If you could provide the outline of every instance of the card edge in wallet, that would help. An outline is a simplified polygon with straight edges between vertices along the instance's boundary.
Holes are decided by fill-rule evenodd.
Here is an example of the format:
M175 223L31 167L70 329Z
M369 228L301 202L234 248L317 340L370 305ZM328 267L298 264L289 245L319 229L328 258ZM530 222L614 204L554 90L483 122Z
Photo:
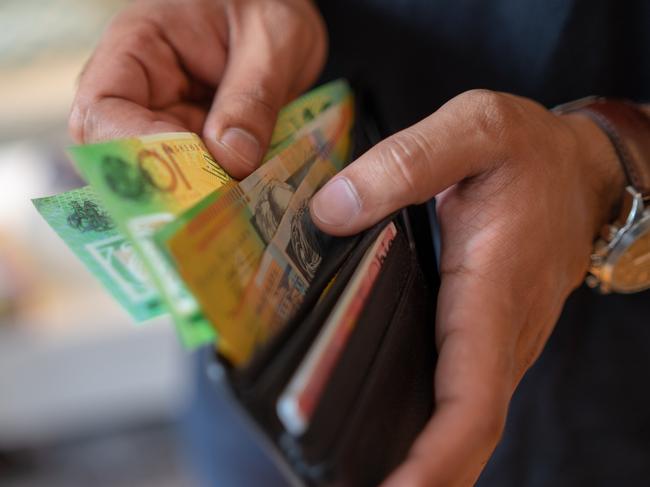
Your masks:
M233 382L229 381L231 386L241 403L259 426L283 455L285 460L307 481L314 481L314 475L321 478L328 473L322 467L324 462L337 462L335 458L349 440L341 440L335 443L333 453L320 459L318 464L308 465L303 462L303 452L300 445L292 445L282 444L282 437L281 433L283 430L275 413L275 405L283 386L287 383L295 369L290 369L286 377L280 382L284 383L277 388L277 392L270 396L261 397L257 394L242 394L242 390ZM410 241L408 233L404 228L403 222L401 220L398 225L399 231L403 238L407 240L406 252L409 257L409 275L424 274L412 241ZM395 306L382 335L383 338L389 334L403 298L401 294L405 286L402 286ZM365 385L356 395L356 399L352 402L353 408L351 415L354 415L358 405L364 398ZM257 403L267 401L267 414L260 414L261 412L256 406L255 401L251 399L257 396ZM355 246L354 252L361 256L352 268L351 276L366 250ZM337 283L340 288L338 295L333 300L332 307L338 301L340 294L347 284L347 279ZM381 339L374 354L376 358L381 352L385 338ZM316 322L320 327L327 317L328 313L323 313ZM374 358L366 373L372 374ZM385 222L378 230L377 235L388 221L402 219L394 218ZM369 240L367 247L374 241L375 237ZM372 302L373 296L369 296L368 302ZM422 279L422 283L426 288L426 282ZM305 471L305 467L309 468L309 472Z
M242 400L255 408L255 403L266 402L269 395L276 395L284 384L289 380L292 372L298 365L343 291L365 253L385 227L398 218L393 217L384 220L362 233L346 254L341 267L325 270L326 277L321 279L308 293L310 297L274 341L270 343L259 352L259 360L240 370L231 370L231 380L236 390L240 393ZM318 300L323 291L335 275L336 280L323 299Z
M421 331L411 327L411 331L427 336L427 344L419 344L425 348L431 348L431 354L421 357L428 364L420 375L409 383L425 383L421 397L427 399L416 404L416 428L411 427L397 433L398 445L389 447L382 447L392 462L361 473L357 471L362 466L358 465L351 469L345 462L350 453L359 450L355 445L366 438L361 438L358 432L363 431L364 423L369 414L368 400L374 409L386 407L372 397L378 381L395 380L381 374L386 367L385 356L395 352L395 347L400 345L394 339L404 328L403 317L415 300L419 300L419 304L429 311L422 310L427 318L433 319L435 311L435 303L430 303L431 291L426 284L423 273L418 264L417 258L411 248L409 270L406 280L400 288L401 292L390 318L382 333L380 342L374 351L372 360L366 370L361 385L350 403L342 407L347 412L342 417L336 433L330 435L330 443L322 444L323 438L296 438L286 433L279 442L285 453L291 453L291 461L298 472L310 482L316 484L324 482L348 480L345 476L358 476L375 477L368 485L374 485L396 465L396 459L400 461L404 457L416 431L423 427L430 416L433 406L433 388L432 377L435 361L435 349L433 333L433 324L423 324ZM342 360L338 364L339 369L346 372L347 364ZM315 416L311 420L322 427L323 419ZM405 326L416 326L420 320L411 321ZM323 400L322 408L327 415L327 402ZM381 437L382 441L391 442L391 437ZM359 483L354 482L349 485L366 485L367 481ZM410 425L413 426L413 418L409 417ZM349 355L353 355L353 350L347 350ZM334 429L331 424L325 430ZM314 443L320 451L314 451ZM426 374L426 380L420 380ZM338 379L331 377L333 382Z
M329 450L345 420L349 407L353 407L361 392L366 374L371 370L374 359L379 351L385 334L391 325L393 318L399 307L403 293L414 270L412 255L406 236L402 230L396 237L387 255L379 275L367 300L366 304L324 389L319 402L315 409L309 426L303 435L294 439L299 444L316 443L324 452ZM332 423L330 405L339 403L344 399L340 397L342 382L357 384L359 388L351 388L337 419ZM383 291L381 285L398 290L392 302L382 302L386 307L381 311L371 308L372 304L377 302L377 294ZM375 324L369 321L376 313L388 316L383 327L377 329ZM357 366L360 355L365 358L365 367L357 375L350 372L360 370ZM400 267L400 252L408 256L408 268ZM312 455L307 450L312 449L308 444L303 448L305 455L314 458L322 455L316 454ZM332 438L323 445L322 434ZM372 349L368 349L370 338L374 338ZM399 271L399 277L389 271ZM359 350L368 353L359 354Z
M435 304L431 302L431 290L427 287L424 274L417 266L407 285L406 295L399 303L384 336L357 400L344 428L344 434L338 441L333 454L333 463L337 469L336 476L350 482L350 476L356 476L350 485L375 485L404 459L412 443L432 415L434 406L433 377L436 359L434 328ZM368 431L367 425L370 411L374 411L377 404L377 384L382 381L403 386L407 382L409 390L414 391L413 385L420 385L420 390L415 394L419 400L410 401L401 396L396 400L400 414L387 414L390 418L390 425L384 424L384 434L381 438L390 448L383 447L384 459L376 469L366 468L363 474L359 473L358 465L349 459L361 451L368 452L367 446L375 445L377 440L375 430L369 439L359 432ZM418 372L412 376L401 376L399 381L395 381L395 374L390 375L385 373L387 369L392 370L393 361L388 358L404 343L411 343L413 348L428 349L428 353L406 353L405 355L417 362L425 362L424 366L410 369ZM404 323L410 323L412 328L422 324L421 329L413 328L409 329L423 340L408 340L403 338ZM423 314L414 313L415 319L405 319L406 313L413 313L414 300L422 306L420 310ZM379 395L384 402L381 406L385 411L388 407L385 401L391 397L383 392ZM362 474L366 479L375 476L370 482L360 480ZM392 460L385 463L386 457ZM407 406L408 412L403 408Z
M269 342L255 352L250 362L243 367L231 371L231 380L236 384L238 389L244 390L254 385L267 370L269 366L279 354L304 320L308 318L313 308L317 305L322 292L337 273L337 269L345 265L359 244L361 239L357 236L337 239L332 245L334 254L324 259L323 265L327 267L325 272L317 272L316 276L305 297L303 302L295 314Z

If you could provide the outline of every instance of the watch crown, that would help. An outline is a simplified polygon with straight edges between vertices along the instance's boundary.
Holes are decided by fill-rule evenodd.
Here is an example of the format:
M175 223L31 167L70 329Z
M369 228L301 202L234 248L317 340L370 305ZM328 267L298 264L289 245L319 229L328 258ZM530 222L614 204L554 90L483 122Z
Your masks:
M608 242L602 239L598 239L594 245L593 251L591 255L591 262L592 266L601 266L604 262L608 253L609 247Z
M606 242L610 242L614 240L619 231L619 227L617 225L609 224L603 226L601 232L601 236Z
M591 274L589 274L585 279L585 284L586 282L587 286L593 289L597 288L599 286L600 282L598 278Z
M604 261L604 258L602 254L592 254L591 257L591 266L594 267L601 267Z

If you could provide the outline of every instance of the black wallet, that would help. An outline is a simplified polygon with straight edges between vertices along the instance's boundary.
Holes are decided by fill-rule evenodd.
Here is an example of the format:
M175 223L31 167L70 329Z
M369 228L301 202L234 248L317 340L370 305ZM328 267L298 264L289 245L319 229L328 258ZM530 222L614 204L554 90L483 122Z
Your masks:
M436 356L434 332L436 295L438 280L429 213L424 205L406 209L357 236L333 239L299 310L274 338L258 351L245 367L234 369L213 353L209 359L213 386L229 399L231 410L242 417L250 436L283 473L287 484L315 486L329 485L362 486L378 485L405 457L413 441L434 412L433 381ZM387 225L393 222L397 231L362 310L328 379L306 430L298 435L287 430L277 414L278 398L301 363L339 299L366 252ZM372 141L372 131L361 125L361 135L356 135L358 151ZM321 297L328 284L328 292Z

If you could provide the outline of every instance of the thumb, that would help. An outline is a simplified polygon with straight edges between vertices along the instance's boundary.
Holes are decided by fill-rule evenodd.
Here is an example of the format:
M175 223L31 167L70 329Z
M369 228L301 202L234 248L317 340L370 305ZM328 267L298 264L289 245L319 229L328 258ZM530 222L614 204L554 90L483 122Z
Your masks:
M468 93L452 100L435 113L418 123L386 139L372 148L338 174L315 195L311 202L311 214L315 223L323 230L334 235L347 235L361 231L397 210L408 205L426 201L450 186L488 170L505 156L508 145L503 134L503 118L499 109L497 116L491 116L486 120L485 98L491 104L496 99L501 104L500 95L481 92Z
M279 109L293 97L308 87L318 74L324 58L324 48L311 50L313 55L306 63L302 58L303 43L298 42L300 35L287 25L284 33L268 23L269 11L244 7L234 15L240 15L231 32L229 58L214 101L206 120L203 133L205 143L215 157L231 175L237 178L244 178L259 165L270 141Z

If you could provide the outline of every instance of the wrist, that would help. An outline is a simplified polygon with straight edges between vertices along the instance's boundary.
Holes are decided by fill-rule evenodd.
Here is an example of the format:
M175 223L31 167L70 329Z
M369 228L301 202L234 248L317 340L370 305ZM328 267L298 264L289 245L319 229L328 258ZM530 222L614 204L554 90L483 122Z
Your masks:
M585 184L587 192L588 206L594 210L591 212L594 237L600 232L603 226L616 218L626 183L626 179L624 170L614 148L607 135L589 116L579 112L559 115L569 126L576 141L577 159L585 162L581 166L581 177Z

